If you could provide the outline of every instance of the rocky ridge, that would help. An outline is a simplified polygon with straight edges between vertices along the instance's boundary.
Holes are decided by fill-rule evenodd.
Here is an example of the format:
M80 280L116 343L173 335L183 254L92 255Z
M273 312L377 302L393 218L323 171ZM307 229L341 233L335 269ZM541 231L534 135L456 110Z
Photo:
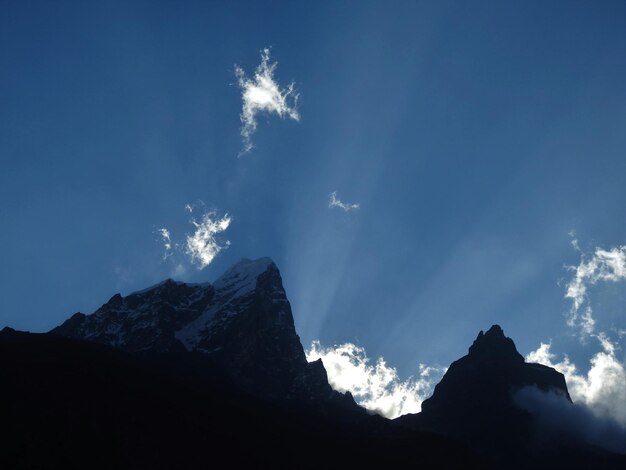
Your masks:
M244 390L262 398L275 399L315 399L342 398L354 404L349 394L344 396L332 390L321 362L308 363L294 324L291 307L283 287L279 270L270 258L262 258L255 260L243 259L228 270L213 284L186 284L169 279L150 288L123 297L118 293L91 315L77 313L50 333L70 338L90 340L142 355L157 355L189 352L203 354L223 369L234 383Z
M517 406L514 399L516 392L526 387L535 387L542 391L555 393L571 403L564 376L554 369L540 364L526 363L522 355L518 352L512 339L505 336L500 325L494 325L485 332L481 331L469 349L468 354L453 362L435 388L432 396L423 402L421 414L402 416L396 420L398 424L412 429L429 431L462 440L480 454L490 454L500 465L513 466L511 459L521 460L531 454L534 421L531 415Z

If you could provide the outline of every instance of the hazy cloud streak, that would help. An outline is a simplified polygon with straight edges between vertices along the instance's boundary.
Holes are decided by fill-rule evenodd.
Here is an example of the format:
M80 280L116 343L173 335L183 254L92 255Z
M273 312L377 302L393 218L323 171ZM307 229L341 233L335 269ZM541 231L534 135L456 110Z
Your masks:
M329 203L328 208L339 208L347 212L354 210L359 209L360 205L356 203L345 203L341 201L341 200L337 198L337 192L333 191L330 195Z
M285 88L281 88L274 78L274 73L278 62L270 62L270 50L266 48L261 51L261 63L256 69L252 78L247 78L245 72L239 66L235 66L235 73L238 80L238 84L242 91L242 110L240 118L242 124L241 133L244 147L240 153L240 156L248 152L253 148L252 137L257 127L257 114L264 112L270 114L276 114L282 118L288 117L296 121L300 120L300 115L296 109L299 96L295 91L295 83L291 83Z
M162 259L165 260L172 255L172 245L170 233L167 228L161 228L156 231L160 236L162 240L164 248L164 253Z

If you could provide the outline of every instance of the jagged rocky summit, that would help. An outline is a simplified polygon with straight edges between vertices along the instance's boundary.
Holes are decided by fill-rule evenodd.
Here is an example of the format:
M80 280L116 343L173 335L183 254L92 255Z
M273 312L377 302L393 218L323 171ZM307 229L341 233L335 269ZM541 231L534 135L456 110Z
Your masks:
M212 363L219 365L240 388L257 396L270 399L324 399L340 395L331 389L321 360L309 364L295 329L291 308L284 289L278 268L269 257L253 260L243 259L229 269L213 284L187 284L169 279L152 287L123 297L118 293L91 315L77 313L50 332L70 338L90 340L142 355L195 353L209 357ZM344 399L352 400L348 394Z
M531 415L517 406L515 402L515 393L526 387L536 387L542 391L557 393L571 402L564 376L554 369L540 364L527 363L517 350L512 339L505 336L500 325L494 325L485 332L481 331L469 349L468 354L453 362L435 388L433 395L422 403L422 413L404 416L395 421L401 425L420 430L426 430L460 439L479 452L499 455L502 459L501 465L510 465L505 459L528 454L527 446L532 440L533 420Z
M567 388L564 376L553 368L540 364L526 363L522 355L518 352L512 339L505 336L500 325L493 325L485 334L481 330L476 339L470 347L467 355L452 363L441 381L435 388L433 395L422 403L423 413L432 413L444 408L451 408L485 407L491 409L497 406L507 406L511 404L511 397L514 392L526 386L534 386L544 391L551 391L561 394L571 401Z
M292 314L277 267L269 258L239 261L213 284L187 284L169 280L122 298L118 293L92 315L77 313L49 334L30 334L6 328L0 332L0 369L7 380L0 390L0 402L10 404L2 417L12 431L0 459L1 468L76 467L96 455L104 457L103 468L203 468L207 457L229 461L233 468L292 468L295 461L307 468L344 468L348 466L388 466L400 468L419 462L424 468L624 468L625 458L559 434L549 439L532 414L516 405L516 392L528 386L561 395L565 402L570 401L563 375L548 367L527 363L497 324L479 334L466 355L453 363L419 413L390 421L366 414L352 399L331 389L322 361L308 363L294 327Z

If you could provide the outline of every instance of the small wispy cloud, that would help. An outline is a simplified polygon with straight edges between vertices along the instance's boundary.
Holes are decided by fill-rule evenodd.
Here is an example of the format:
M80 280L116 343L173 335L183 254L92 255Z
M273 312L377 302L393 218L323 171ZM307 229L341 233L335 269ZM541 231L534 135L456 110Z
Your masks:
M300 115L297 109L298 94L295 90L295 83L291 83L285 88L281 88L273 76L278 63L270 61L270 50L266 48L261 51L261 62L256 69L252 78L248 78L242 68L238 66L235 67L235 73L238 80L238 84L242 91L242 111L240 117L242 125L241 132L243 147L240 156L253 149L252 137L257 127L257 117L258 113L276 114L282 118L287 117L296 121L300 120Z
M172 255L172 245L170 231L166 228L160 228L155 232L160 235L162 243L163 243L164 251L162 259L165 260Z
M421 409L421 404L431 393L434 384L446 370L441 368L419 365L419 376L403 381L399 379L396 369L387 365L385 361L381 356L372 365L364 348L351 343L347 343L334 347L324 348L318 341L314 341L306 352L307 360L311 362L321 358L327 372L329 382L333 389L342 392L349 391L360 405L374 412L391 419L410 413L418 413Z
M228 214L221 218L217 217L215 212L205 213L199 223L194 219L190 220L197 230L191 235L187 235L185 252L190 256L192 263L197 264L199 269L203 269L210 264L218 253L229 246L230 242L226 241L222 244L218 241L216 236L226 230L232 221Z
M197 201L193 203L189 203L184 206L184 210L190 214L198 210L206 211L207 209L206 204L201 200L197 200Z
M591 257L581 252L581 260L578 266L568 266L569 270L574 272L574 276L566 287L565 298L570 299L572 303L567 319L568 326L579 330L581 339L585 339L594 334L596 327L596 322L588 295L589 287L601 282L616 282L626 280L626 245L609 249L596 248ZM580 252L577 240L573 239L571 243L576 250Z
M345 203L340 200L337 196L337 191L333 191L330 195L328 207L331 208L338 208L343 210L347 212L361 208L358 203Z
M198 222L194 217L188 221L195 227L193 233L186 235L184 241L176 242L168 228L159 228L154 232L159 235L159 240L163 245L162 261L167 261L172 269L171 276L181 276L185 275L190 264L195 265L200 269L207 267L220 251L230 246L230 241L220 241L217 236L226 231L232 222L232 218L227 213L222 217L217 216L217 211L212 210L204 213ZM200 201L198 203L185 205L185 211L191 213L198 207L205 207L204 202Z
M626 429L626 370L623 363L616 357L617 345L609 340L605 334L601 333L595 336L601 349L590 360L590 368L586 375L579 372L577 367L565 354L562 360L557 362L556 355L551 352L551 344L541 342L540 347L526 356L527 361L546 365L552 367L564 375L572 401L586 406L597 417L610 419L614 420Z

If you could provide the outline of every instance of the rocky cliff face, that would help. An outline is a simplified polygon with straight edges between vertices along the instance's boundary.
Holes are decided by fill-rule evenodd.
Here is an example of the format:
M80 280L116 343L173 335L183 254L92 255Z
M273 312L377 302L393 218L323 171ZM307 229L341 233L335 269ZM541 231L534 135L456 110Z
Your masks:
M535 386L544 391L553 391L563 395L571 402L563 375L552 368L539 364L526 363L522 355L518 352L512 339L505 336L500 325L493 325L486 333L480 332L471 346L467 355L452 363L440 383L436 386L432 397L423 402L422 409L424 413L433 413L440 409L475 408L493 409L498 406L509 406L514 392L526 386Z
M126 297L116 294L92 315L77 313L50 332L75 339L85 339L112 346L130 352L170 352L185 351L184 345L176 339L175 333L201 315L208 307L215 296L215 290L211 285L185 284L170 279L145 290L131 294Z
M258 396L273 399L307 399L326 398L337 395L329 386L325 370L321 362L309 364L295 329L291 308L284 289L278 268L268 257L251 261L245 259L234 265L213 284L187 284L169 280L145 290L121 297L118 293L92 315L77 313L51 332L71 338L91 340L135 353L158 354L193 352L205 355L221 367L238 386Z
M179 453L193 448L188 467L206 464L206 448L222 456L252 457L241 467L259 464L258 455L267 455L269 467L285 465L290 465L315 448L315 468L334 462L339 451L347 458L341 468L353 464L355 454L366 467L381 455L383 465L396 455L395 467L415 464L415 455L432 457L422 462L427 468L447 468L443 463L452 451L449 468L473 467L483 461L491 468L625 468L623 456L612 454L564 434L547 435L531 414L516 405L516 392L529 386L561 395L565 404L570 400L563 375L544 365L526 363L498 325L478 334L467 355L452 363L431 397L422 404L422 413L404 416L392 422L365 414L350 397L331 390L322 361L307 364L277 266L267 258L253 261L243 259L212 284L184 284L170 280L122 298L118 293L92 315L77 313L49 334L27 334L6 329L0 332L0 369L9 377L0 389L12 414L7 415L14 439L12 460L34 455L46 463L55 451L63 459L74 458L77 440L84 447L82 457L118 450L109 467L117 466L135 452L136 467L144 467L146 458L158 468L162 449L171 449L166 469L179 463ZM32 430L45 430L33 441ZM50 436L60 436L60 442L51 441ZM283 444L277 453L275 442Z
M408 415L397 419L398 424L415 429L431 431L463 440L480 453L491 453L501 465L512 465L509 460L529 455L529 446L532 440L532 417L526 412L517 407L514 401L514 394L525 387L533 386L545 391L551 391L561 395L570 401L564 376L552 368L538 364L526 363L518 352L512 339L505 336L501 327L495 324L485 333L481 331L465 356L452 363L431 397L422 403L422 412L416 415Z
M439 436L390 429L382 418L356 413L328 401L268 403L242 393L228 383L208 380L166 369L151 359L92 342L65 338L57 335L24 333L6 328L0 331L0 369L2 376L0 403L3 428L7 430L0 445L0 469L140 469L161 470L202 468L287 469L403 468L414 465L416 454L423 468L476 468L481 463L461 444ZM207 354L183 352L179 355L202 359Z

